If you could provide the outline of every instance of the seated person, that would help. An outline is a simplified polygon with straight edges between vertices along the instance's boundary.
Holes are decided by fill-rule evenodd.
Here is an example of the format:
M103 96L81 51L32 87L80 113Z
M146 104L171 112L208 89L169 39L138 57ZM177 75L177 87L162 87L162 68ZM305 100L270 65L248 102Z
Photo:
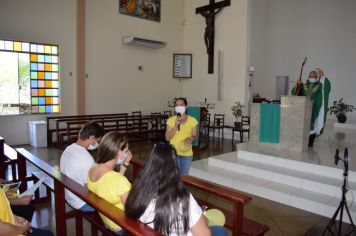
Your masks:
M88 172L90 168L94 163L94 159L88 151L96 148L99 144L100 140L104 133L104 131L100 125L95 122L88 122L83 126L79 132L78 138L76 142L68 146L64 151L60 159L60 171L81 185L85 186L87 179ZM65 192L65 198L68 204L75 209L80 210L84 212L90 212L95 210L85 202L75 195L66 189Z
M8 199L10 203L12 212L16 215L24 218L31 223L35 208L30 204L30 203L33 197L33 195L27 195L22 197L16 198L10 198ZM5 180L4 180L0 178L0 183L5 183Z
M21 217L14 215L10 207L9 201L8 200L2 188L0 188L0 235L12 236L13 235L24 235L24 234L32 236L53 236L53 235L50 231L33 228L32 228L30 222L25 219Z
M204 216L201 208L181 180L176 161L176 154L172 146L167 143L159 143L154 146L149 158L145 163L138 177L135 181L130 192L126 202L126 215L132 218L140 221L144 223L165 235L196 235L208 236L212 234L207 224L207 220ZM218 235L227 235L226 231L223 227L224 233Z
M125 210L124 204L131 188L131 184L124 175L126 169L130 163L132 156L131 152L129 151L128 142L122 135L114 131L107 133L102 139L98 151L98 158L95 165L89 170L87 179L88 189L107 201L111 203L116 207L122 210ZM119 226L104 215L100 214L103 221L108 228L120 235L126 233ZM114 170L117 164L119 166L119 173Z

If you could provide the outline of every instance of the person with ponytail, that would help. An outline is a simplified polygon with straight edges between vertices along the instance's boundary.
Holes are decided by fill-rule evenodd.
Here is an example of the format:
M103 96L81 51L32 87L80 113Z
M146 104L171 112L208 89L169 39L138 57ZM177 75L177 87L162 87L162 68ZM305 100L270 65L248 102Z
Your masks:
M138 220L146 224L165 235L172 235L170 236L180 235L209 236L211 233L201 208L181 180L176 161L176 154L174 149L169 143L156 143L152 151L149 158L145 163L139 175L134 182L126 202L126 213L128 217Z
M124 205L129 192L131 188L131 184L124 175L127 167L129 166L132 155L129 149L128 142L126 138L116 131L113 131L106 134L101 140L98 151L98 157L95 164L89 171L87 179L88 189L107 201L111 203L116 207L122 210L126 210ZM99 213L103 221L107 227L119 235L125 234L125 231L121 229L118 225L105 216ZM119 172L114 171L116 166L119 166Z

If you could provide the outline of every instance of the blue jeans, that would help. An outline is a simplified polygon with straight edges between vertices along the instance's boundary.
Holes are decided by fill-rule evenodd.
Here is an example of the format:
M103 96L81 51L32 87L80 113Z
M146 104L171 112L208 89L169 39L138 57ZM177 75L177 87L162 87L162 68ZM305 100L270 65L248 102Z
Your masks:
M79 210L83 212L93 212L96 210L89 205L87 204L83 205L82 207L77 210Z
M213 236L228 236L228 233L226 229L222 226L210 226L211 234Z
M176 158L176 160L180 174L184 175L188 175L190 166L192 162L193 157L191 156L181 156L177 155Z

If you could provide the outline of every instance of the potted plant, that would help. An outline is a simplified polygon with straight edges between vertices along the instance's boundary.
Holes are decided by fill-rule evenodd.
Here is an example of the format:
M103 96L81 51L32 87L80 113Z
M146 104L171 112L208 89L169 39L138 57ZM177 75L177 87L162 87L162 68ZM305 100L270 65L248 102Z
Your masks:
M236 104L231 107L232 113L235 117L236 118L236 122L234 122L235 127L239 128L240 126L241 128L241 122L239 118L242 116L242 107L243 109L244 105L242 105L239 101L234 103Z
M329 107L328 110L330 112L330 116L332 114L336 115L337 118L339 123L345 123L347 119L346 114L347 112L351 112L356 109L353 105L350 105L343 102L343 98L336 100L333 102L333 106Z

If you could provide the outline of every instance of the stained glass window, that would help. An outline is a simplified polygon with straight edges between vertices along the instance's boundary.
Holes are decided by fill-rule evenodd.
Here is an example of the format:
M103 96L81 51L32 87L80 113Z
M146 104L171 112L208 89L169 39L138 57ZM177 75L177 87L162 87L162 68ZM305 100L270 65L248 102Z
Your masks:
M31 114L54 113L60 113L60 108L59 53L59 49L58 45L45 44L6 40L0 39L0 115L17 114Z

